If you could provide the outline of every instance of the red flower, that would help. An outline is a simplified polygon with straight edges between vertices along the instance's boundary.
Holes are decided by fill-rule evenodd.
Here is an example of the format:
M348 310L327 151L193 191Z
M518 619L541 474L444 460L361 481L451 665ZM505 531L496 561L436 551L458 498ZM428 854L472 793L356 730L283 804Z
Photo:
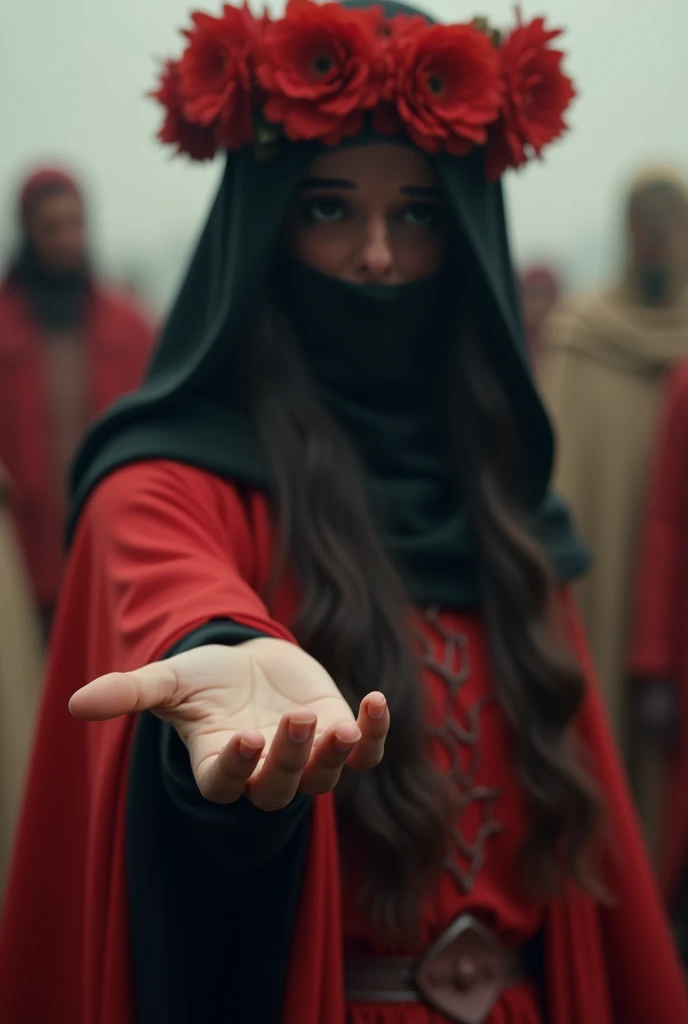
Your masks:
M402 119L397 108L396 97L396 89L397 81L396 70L398 59L397 49L399 40L406 34L424 30L429 24L422 15L408 15L400 14L388 19L380 6L368 9L376 16L375 30L381 41L381 60L383 68L384 84L381 99L373 113L373 129L380 134L394 135L401 133L404 127Z
M395 38L399 39L405 35L412 35L432 26L426 18L419 14L399 14L385 21L385 27L381 30L390 38Z
M393 75L385 88L385 100L395 100L398 113L411 140L420 148L428 152L443 150L458 156L464 155L475 145L483 144L487 138L487 125L498 116L502 99L502 85L499 73L499 59L492 42L472 25L449 26L421 24L418 18L394 19L389 44L395 67Z
M261 35L261 24L254 19L246 5L238 9L227 4L220 18L197 12L192 15L194 27L184 33L189 41L180 63L181 89L184 100L184 113L189 120L204 126L212 126L219 142L229 150L238 150L251 143L253 132L252 118L254 97L252 66Z
M164 65L160 77L158 89L151 94L163 107L166 112L165 119L157 137L164 143L174 145L179 153L184 153L196 161L212 159L216 152L216 143L211 130L188 121L183 114L183 102L180 90L179 63L169 59Z
M548 43L561 34L561 30L546 30L544 19L539 18L527 24L520 24L504 42L500 51L501 72L505 87L504 102L501 117L491 129L487 155L487 175L492 180L496 180L508 166L518 167L527 161L531 151L538 156L546 145L560 136L568 128L562 116L576 94L572 82L561 70L563 52L549 48Z
M427 27L429 23L425 17L419 14L397 14L390 18L386 17L382 6L376 5L366 9L356 9L360 12L364 11L365 15L378 37L384 40L388 40L410 31L414 31Z
M262 112L268 121L282 125L289 140L319 139L328 145L338 145L342 138L356 135L362 129L365 112L376 104L382 88L381 44L376 34L376 13L344 9L337 3L314 4L309 0L289 0L285 17L266 29L257 67L258 80L268 97Z

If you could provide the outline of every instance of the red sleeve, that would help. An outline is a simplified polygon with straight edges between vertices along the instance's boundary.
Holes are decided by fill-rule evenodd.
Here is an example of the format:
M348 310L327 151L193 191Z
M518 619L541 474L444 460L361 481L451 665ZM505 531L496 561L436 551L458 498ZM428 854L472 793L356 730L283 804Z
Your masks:
M269 540L264 521L266 513L263 500L242 499L234 486L202 471L174 462L160 461L130 465L109 476L96 490L85 508L80 529L89 535L90 547L97 555L120 656L132 666L160 656L186 635L213 619L230 619L277 638L293 639L286 628L272 618L259 594L269 562Z
M681 550L688 512L688 364L683 364L672 376L667 391L649 485L636 584L635 615L631 649L631 667L633 674L638 676L671 677L675 675L674 655L676 623L677 591L681 584Z
M107 478L93 493L80 519L69 558L56 619L23 810L0 923L0 1017L15 1024L51 1021L73 1024L132 1024L135 1018L131 962L125 839L130 750L136 716L125 716L106 722L80 722L68 715L68 701L74 691L96 677L112 670L131 670L160 657L188 633L212 619L227 617L272 636L290 640L289 632L269 614L259 593L270 562L270 522L265 501L256 494L243 497L230 485L200 471L170 462L132 464ZM28 969L26 964L40 964L40 976Z
M607 831L611 855L607 860L604 880L610 890L611 904L600 908L599 913L608 985L613 1009L613 1020L627 1024L669 1023L688 1024L688 996L683 975L662 906L654 876L642 840L631 798L600 700L593 666L582 624L571 600L567 599L574 645L588 682L588 693L580 721L580 729L600 785L607 815Z

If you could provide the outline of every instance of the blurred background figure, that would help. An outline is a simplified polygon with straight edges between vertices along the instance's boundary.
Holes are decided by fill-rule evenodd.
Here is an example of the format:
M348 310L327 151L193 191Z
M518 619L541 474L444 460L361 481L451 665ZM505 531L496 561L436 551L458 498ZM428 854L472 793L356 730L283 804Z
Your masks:
M557 485L573 509L577 527L594 554L594 569L581 586L580 597L607 704L622 750L630 757L627 726L629 684L627 670L630 601L637 550L639 521L644 499L648 463L655 432L657 408L667 374L688 351L688 188L682 178L671 170L655 169L640 175L631 188L626 207L627 253L621 278L605 291L564 300L553 313L544 331L541 384L558 431Z
M63 170L47 168L28 176L17 199L21 241L0 287L0 455L13 481L12 506L44 627L49 627L60 582L65 483L71 458L89 421L120 395L138 386L151 348L152 332L148 321L130 299L107 291L97 280L89 260L84 200L78 183Z
M4 469L0 465L0 906L6 869L23 786L24 773L31 745L35 709L37 704L41 671L41 644L39 626L8 506L11 483Z
M521 301L530 359L535 374L537 377L540 362L541 336L543 325L555 305L560 298L563 290L561 276L555 268L544 264L534 264L526 267L520 276Z
M672 912L683 957L688 963L688 628L688 426L688 360L684 360L673 373L665 394L646 505L636 586L636 604L630 661L641 760L641 791L646 797L646 817L653 822L660 879L667 903Z

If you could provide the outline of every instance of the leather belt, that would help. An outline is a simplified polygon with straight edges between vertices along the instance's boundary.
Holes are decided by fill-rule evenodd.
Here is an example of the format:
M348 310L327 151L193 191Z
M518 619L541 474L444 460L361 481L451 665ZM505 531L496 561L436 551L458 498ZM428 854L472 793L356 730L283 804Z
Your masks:
M347 959L345 963L345 993L348 1002L423 1002L445 1015L455 1024L482 1024L488 1018L502 991L526 977L521 950L512 951L504 948L492 931L470 914L462 914L419 959L412 957L387 957L360 959Z

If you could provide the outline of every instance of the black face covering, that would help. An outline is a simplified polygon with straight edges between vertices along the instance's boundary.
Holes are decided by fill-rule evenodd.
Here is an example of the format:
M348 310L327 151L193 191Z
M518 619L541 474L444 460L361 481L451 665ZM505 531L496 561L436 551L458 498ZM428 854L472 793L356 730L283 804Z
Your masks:
M303 351L318 386L335 397L385 406L412 403L419 398L419 386L437 374L439 361L445 354L441 338L446 309L447 277L443 273L405 285L363 285L351 284L319 272L295 261L284 259L279 265L276 284L293 323Z
M427 570L437 583L438 564L431 555L458 551L465 524L457 494L457 475L450 463L442 395L447 363L449 274L443 273L411 284L384 286L351 285L293 261L284 261L279 269L278 286L314 383L334 420L343 428L368 472L369 493L388 548L414 596L428 591L429 579L417 585ZM464 570L451 554L445 561L445 597L455 594L457 573Z
M32 313L39 325L47 331L71 330L80 326L84 316L90 288L90 276L85 266L74 271L61 273L50 271L43 266L30 243L25 243L10 269L9 280L23 290L27 296Z

